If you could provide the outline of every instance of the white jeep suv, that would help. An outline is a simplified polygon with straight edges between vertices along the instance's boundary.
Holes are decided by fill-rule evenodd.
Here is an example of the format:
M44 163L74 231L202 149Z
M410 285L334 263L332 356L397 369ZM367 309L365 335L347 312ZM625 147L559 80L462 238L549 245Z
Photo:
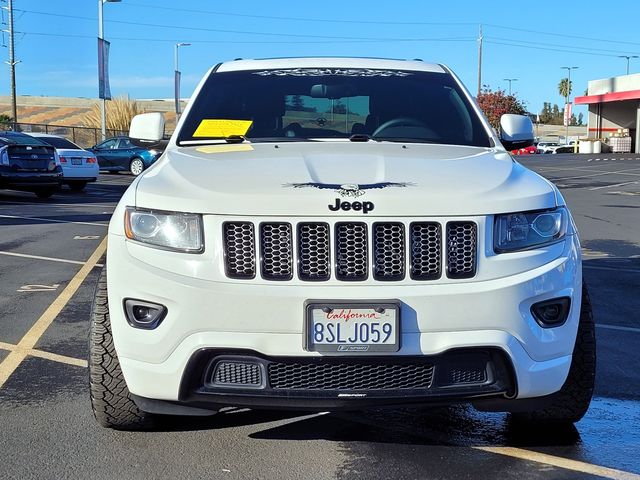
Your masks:
M593 392L595 365L594 324L582 279L580 247L576 227L556 186L516 162L507 151L534 143L530 119L506 114L498 137L458 78L445 66L417 61L346 58L298 58L235 61L215 66L199 84L160 160L133 182L120 201L109 226L107 260L96 290L90 337L90 387L93 412L101 425L126 429L150 427L156 414L210 415L225 406L327 410L469 402L480 410L507 411L538 421L575 422L585 414ZM130 136L149 142L162 140L164 124L160 114L146 114L133 119Z

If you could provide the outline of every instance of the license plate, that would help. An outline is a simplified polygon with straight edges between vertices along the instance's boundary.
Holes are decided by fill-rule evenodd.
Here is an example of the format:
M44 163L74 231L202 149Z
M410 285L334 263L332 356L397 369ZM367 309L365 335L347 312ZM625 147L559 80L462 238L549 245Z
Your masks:
M351 354L356 353L387 352L394 352L399 350L400 327L400 312L399 303L393 302L342 303L324 302L314 302L306 304L306 312L305 333L307 350L313 351Z
M82 165L82 158L72 158L71 160L71 164L74 165Z

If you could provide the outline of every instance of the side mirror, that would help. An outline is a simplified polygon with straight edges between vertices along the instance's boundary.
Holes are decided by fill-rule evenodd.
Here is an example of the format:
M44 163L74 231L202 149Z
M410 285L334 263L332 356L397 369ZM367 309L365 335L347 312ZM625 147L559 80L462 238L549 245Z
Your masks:
M150 143L158 142L163 139L165 124L163 113L155 112L136 115L131 121L129 133L129 137L133 140L138 140L147 145Z
M501 116L500 123L501 130L500 139L505 149L509 151L533 145L534 141L534 135L533 124L531 120L528 116L511 114L505 114Z

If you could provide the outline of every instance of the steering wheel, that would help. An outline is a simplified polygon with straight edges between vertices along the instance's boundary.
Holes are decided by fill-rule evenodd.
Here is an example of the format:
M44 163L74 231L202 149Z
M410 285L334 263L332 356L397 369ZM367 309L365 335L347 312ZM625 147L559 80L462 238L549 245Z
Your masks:
M429 127L421 121L412 118L404 117L396 118L385 122L381 125L371 134L371 138L373 138L380 134L383 131L389 128L400 126L406 126L417 127L425 129L430 131Z

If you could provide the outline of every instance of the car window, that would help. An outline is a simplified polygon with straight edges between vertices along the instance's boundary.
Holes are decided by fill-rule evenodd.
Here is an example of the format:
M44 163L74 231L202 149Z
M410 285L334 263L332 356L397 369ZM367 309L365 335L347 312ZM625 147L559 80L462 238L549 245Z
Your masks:
M121 138L119 141L119 145L118 148L123 149L134 148L134 146L129 139L125 138Z
M103 149L115 149L117 144L117 139L110 139L97 145L98 148Z
M37 137L37 138L54 147L60 149L82 149L82 148L70 141L64 138L60 137Z
M348 138L355 134L367 135L375 140L408 141L490 147L490 139L481 121L465 95L449 73L371 69L299 68L291 69L212 73L197 96L178 136L178 144L218 138L228 135L243 135L252 141ZM219 128L220 121L229 121L232 130Z

